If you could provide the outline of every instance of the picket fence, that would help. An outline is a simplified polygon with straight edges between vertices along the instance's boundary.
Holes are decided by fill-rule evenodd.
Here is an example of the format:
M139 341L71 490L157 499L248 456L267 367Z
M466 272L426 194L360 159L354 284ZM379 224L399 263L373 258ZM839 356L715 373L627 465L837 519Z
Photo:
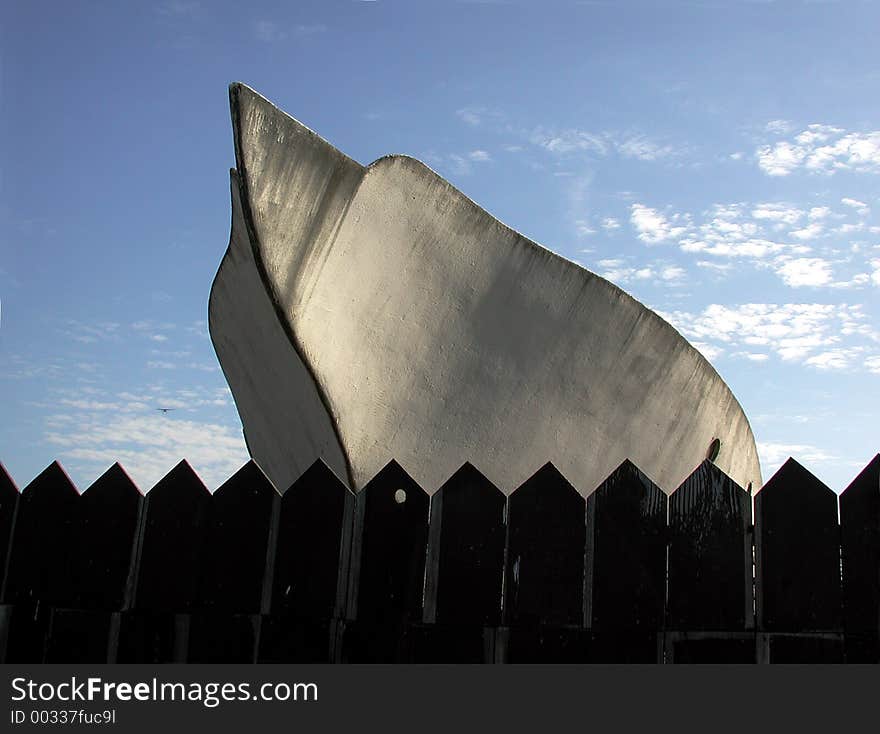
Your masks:
M878 454L839 497L792 458L753 497L707 460L669 496L627 460L586 499L549 463L507 497L469 463L430 496L393 460L356 496L321 462L316 463L281 494L252 461L211 494L184 460L144 496L117 463L81 494L56 461L20 492L0 465L0 662L60 662L878 662L880 619L880 458Z

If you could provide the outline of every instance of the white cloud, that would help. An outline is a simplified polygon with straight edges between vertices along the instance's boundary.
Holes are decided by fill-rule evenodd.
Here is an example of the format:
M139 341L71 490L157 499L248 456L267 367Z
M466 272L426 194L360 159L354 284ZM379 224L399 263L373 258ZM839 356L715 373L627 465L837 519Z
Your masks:
M813 366L823 370L838 370L847 368L859 354L861 350L857 348L850 349L838 349L825 351L810 357L805 360L805 364Z
M596 230L592 228L587 220L581 219L574 220L575 231L578 237L585 237L594 234Z
M456 116L468 125L475 126L480 126L487 111L485 107L475 106L471 106L456 110Z
M90 344L105 341L119 341L120 337L120 324L115 322L100 322L93 324L87 324L74 320L70 320L66 322L66 335L73 340L83 344Z
M813 124L790 140L781 141L774 144L761 146L756 152L759 166L767 174L773 176L785 176L800 168L810 171L829 174L839 170L847 170L876 173L880 171L880 131L862 133L848 132L841 128L825 125Z
M824 260L817 258L794 258L783 262L776 268L776 272L789 287L818 286L827 285L833 281L830 264Z
M786 176L802 164L806 154L803 149L786 142L782 142L772 146L763 146L757 150L758 163L761 169L770 176Z
M807 364L818 369L840 369L857 366L853 358L865 349L865 340L873 341L878 338L871 328L860 305L802 304L767 304L754 303L735 306L712 304L698 314L683 312L659 313L695 343L706 344L734 349L750 346L763 347L762 353L773 352L782 360ZM753 353L753 349L739 349L744 353ZM849 344L842 343L845 338Z
M819 222L813 222L802 228L791 232L790 235L796 239L803 241L814 239L822 235L825 227Z
M492 160L488 152L484 150L474 150L468 153L468 157L471 161L480 162L486 162Z
M277 23L267 20L258 20L253 23L253 32L255 37L260 41L270 43L281 41L287 38L287 33Z
M590 132L572 129L554 133L549 133L540 128L531 135L532 142L552 153L563 154L580 151L597 154L603 156L608 154L610 147L609 143L602 136Z
M185 420L168 416L149 416L84 414L77 417L76 431L47 430L46 442L58 446L60 458L81 474L97 476L110 464L119 461L142 491L148 490L182 459L186 458L210 489L216 488L249 459L241 434L226 425Z
M768 122L765 127L766 131L775 134L785 134L790 132L795 128L790 121L779 119L777 120L773 120Z
M880 374L880 356L873 356L865 359L864 364L865 368L869 371L874 374Z
M834 455L828 453L824 450L811 445L799 444L792 444L758 441L757 447L762 465L766 473L771 474L790 457L797 457L799 462L820 463L836 460Z
M669 145L662 146L647 139L643 136L636 136L617 143L616 147L618 151L623 157L630 158L634 158L645 161L653 161L674 155L676 151Z
M870 213L870 209L866 203L852 198L845 197L841 199L841 203L856 210L857 213L861 216L866 216Z
M804 215L804 211L787 203L759 203L751 212L751 216L757 220L769 220L773 222L778 222L787 225L792 225L799 221Z
M620 223L618 219L610 217L607 217L602 220L601 225L602 228L609 232L620 228Z
M680 285L684 280L687 274L683 268L663 262L656 262L645 264L630 264L630 259L616 258L599 259L596 264L597 270L601 276L617 284L624 284L634 281L650 281L657 285Z
M656 210L639 203L631 205L631 222L638 233L638 238L649 244L656 244L680 237L688 230L687 217L676 213L672 216L671 221L663 214Z

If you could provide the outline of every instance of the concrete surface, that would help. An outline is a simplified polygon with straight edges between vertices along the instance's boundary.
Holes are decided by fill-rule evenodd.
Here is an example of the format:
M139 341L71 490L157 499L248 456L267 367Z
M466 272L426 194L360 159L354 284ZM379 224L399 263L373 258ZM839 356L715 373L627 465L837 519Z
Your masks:
M230 89L237 169L232 174L232 235L211 292L208 312L211 337L240 414L251 454L282 491L319 456L357 491L393 457L430 493L468 459L506 493L511 491L549 460L586 495L627 457L667 492L675 489L705 457L714 437L722 441L716 464L742 486L760 487L761 476L754 438L741 406L710 364L668 323L608 281L541 247L502 224L417 160L394 154L362 167L246 86L234 83Z

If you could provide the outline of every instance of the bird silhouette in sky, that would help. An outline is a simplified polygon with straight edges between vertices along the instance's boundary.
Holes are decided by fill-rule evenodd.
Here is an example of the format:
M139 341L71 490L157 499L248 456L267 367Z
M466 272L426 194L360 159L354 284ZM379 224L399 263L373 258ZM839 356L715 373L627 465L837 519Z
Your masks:
M169 411L175 410L175 408L156 408L156 410L161 412L166 415Z

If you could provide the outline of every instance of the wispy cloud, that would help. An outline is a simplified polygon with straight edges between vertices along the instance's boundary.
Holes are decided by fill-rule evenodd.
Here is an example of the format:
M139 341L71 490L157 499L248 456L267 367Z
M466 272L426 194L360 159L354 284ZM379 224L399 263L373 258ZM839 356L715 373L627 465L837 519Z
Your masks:
M117 461L123 465L137 485L145 491L152 487L181 459L186 458L210 489L216 488L246 462L248 457L242 436L227 425L161 416L108 415L103 413L82 413L76 418L76 431L46 430L45 441L58 447L61 459L80 475L97 477L108 466ZM64 421L55 416L54 425L63 425Z
M741 353L756 352L755 347L760 347L760 353L772 352L782 360L827 370L859 367L859 356L873 348L880 336L872 329L861 305L839 305L808 303L770 304L753 303L734 306L712 304L699 313L671 312L661 314L689 338L699 342Z
M284 25L272 20L261 19L253 22L252 29L257 40L266 43L275 43L283 41L293 36L308 36L323 33L328 30L327 26L321 23Z
M424 161L435 167L442 173L447 172L460 176L466 176L473 173L474 165L490 163L493 159L488 151L481 149L476 149L463 153L439 153L432 151L423 154Z
M810 172L829 174L842 170L876 173L880 172L880 131L862 132L848 132L842 128L821 124L812 124L792 138L761 146L755 152L760 169L770 176L786 176L800 169Z
M596 271L603 277L619 285L640 281L653 283L657 285L665 285L676 286L684 283L686 276L686 271L681 267L662 261L643 264L634 264L631 258L607 258L596 261L595 266Z
M830 263L820 258L794 258L781 262L776 269L776 272L788 286L794 287L811 286L822 286L831 283L833 279Z
M631 204L630 219L639 239L648 244L656 244L680 238L688 231L689 225L686 215L675 213L668 217L657 210L640 203Z

